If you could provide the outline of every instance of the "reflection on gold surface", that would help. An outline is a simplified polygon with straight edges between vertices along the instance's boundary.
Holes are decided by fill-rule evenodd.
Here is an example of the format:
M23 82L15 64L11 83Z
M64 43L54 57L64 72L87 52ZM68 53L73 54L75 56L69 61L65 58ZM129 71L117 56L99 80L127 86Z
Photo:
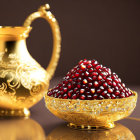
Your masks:
M137 98L137 94L135 91L131 91L133 92L133 96L127 97L128 98L114 99L92 100L79 100L63 99L51 97L47 95L45 97L46 106L49 110L52 113L56 116L70 123L69 126L72 127L78 128L91 130L92 129L112 128L115 126L114 123L114 122L124 118L128 116L132 113L136 106Z
M0 120L0 140L45 140L45 134L41 126L35 121L31 119L17 119L13 120Z
M72 129L64 125L61 125L53 130L47 137L47 140L136 140L135 136L134 135L129 129L122 125L117 123L115 127L112 129L107 130L93 131L86 131L80 130L82 131L78 130Z

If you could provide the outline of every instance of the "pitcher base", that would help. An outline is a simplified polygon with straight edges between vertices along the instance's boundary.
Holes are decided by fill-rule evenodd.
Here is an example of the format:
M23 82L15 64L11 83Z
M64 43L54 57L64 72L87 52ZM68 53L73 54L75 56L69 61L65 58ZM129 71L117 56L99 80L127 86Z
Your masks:
M0 117L29 117L30 116L30 112L27 108L14 110L15 109L8 109L0 108Z

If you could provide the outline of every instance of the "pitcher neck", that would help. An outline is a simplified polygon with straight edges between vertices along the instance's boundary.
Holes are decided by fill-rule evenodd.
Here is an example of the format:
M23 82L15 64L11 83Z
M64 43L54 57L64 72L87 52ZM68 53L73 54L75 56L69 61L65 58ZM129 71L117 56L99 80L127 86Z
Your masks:
M3 52L7 54L7 56L10 54L22 55L20 54L24 53L28 53L26 45L26 40L24 39L20 40L18 40L8 41L0 40L0 52Z

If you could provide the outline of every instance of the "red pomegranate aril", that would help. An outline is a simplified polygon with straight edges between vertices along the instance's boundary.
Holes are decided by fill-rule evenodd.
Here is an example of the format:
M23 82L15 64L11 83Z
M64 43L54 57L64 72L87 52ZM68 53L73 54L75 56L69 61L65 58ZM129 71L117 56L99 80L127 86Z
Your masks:
M78 98L77 97L76 93L75 95L74 93L71 98L74 99Z
M121 98L125 98L125 93L121 92L119 97Z
M111 94L111 99L115 99L116 98L115 94Z
M93 95L95 93L95 89L94 88L90 88L92 89L90 90Z
M66 87L62 89L64 90L62 91L67 92L67 88Z
M92 87L93 85L94 84L90 83L89 82L88 87Z
M87 85L85 88L86 91L89 91L90 89Z
M63 99L67 99L68 97L67 93L66 95L65 93L63 96Z
M101 89L97 89L97 93L101 93L103 91Z
M75 93L78 89L76 86L74 89L74 91Z
M97 70L101 68L101 65L98 65L95 67Z
M68 86L68 89L71 89L72 86L70 85L72 84L68 84L67 88Z
M96 61L94 61L92 64L93 68L94 67L99 63Z
M91 63L90 65L89 63L87 66L88 69L92 67Z
M85 89L80 89L80 92L81 94L85 92Z
M81 60L70 72L69 71L66 75L58 85L47 93L48 96L52 96L56 98L69 99L74 99L89 100L93 99L91 100L98 99L96 100L108 99L112 99L123 98L127 97L132 96L132 92L127 88L126 88L124 83L121 83L121 80L116 73L111 72L111 70L110 69L105 67L100 64L95 60L91 60L83 59L85 60Z
M69 90L71 91L68 91L68 95L70 98L73 92L73 90Z
M85 78L83 81L83 84L87 84L88 82Z
M105 98L101 95L99 95L99 100L101 100Z
M93 99L97 99L98 95L96 94L94 94L93 97Z
M86 97L83 93L80 97L81 100L85 100Z
M108 93L112 93L114 91L110 88L108 88Z
M120 93L120 91L118 90L116 90L115 94L117 97Z
M93 80L91 79L93 78L89 77L86 79L90 82Z
M92 95L87 95L87 100L92 100Z
M108 93L106 90L102 92L101 95L104 96Z
M113 82L113 86L115 87L117 85L116 82Z
M81 89L79 88L81 88L81 84L79 82L77 85L77 88Z
M99 74L97 72L93 72L92 74L93 76L97 76Z
M90 95L92 94L88 91L84 92L87 94L85 95Z
M84 70L86 69L86 66L85 65L81 65L81 69Z
M98 78L95 76L93 76L92 79L95 80Z
M111 96L108 92L105 96L106 99L110 99L111 97L109 96Z
M102 80L102 76L100 74L98 77L98 80Z
M78 77L77 81L80 82L82 81L82 78L80 77Z
M105 87L101 86L98 88L101 89L103 91L105 89L103 88Z
M127 91L125 94L126 97L129 97L129 95Z
M53 95L54 94L50 91L46 94L49 96Z
M90 68L89 71L90 73L93 72L93 68Z
M84 77L86 75L83 73L81 73L81 76Z
M103 87L105 88L109 85L106 83L107 82L103 83Z
M89 72L86 71L85 74L85 76L89 76Z
M99 84L96 80L94 83L95 88L96 87L100 86L99 85Z
M77 78L80 74L79 73L75 73L75 75Z

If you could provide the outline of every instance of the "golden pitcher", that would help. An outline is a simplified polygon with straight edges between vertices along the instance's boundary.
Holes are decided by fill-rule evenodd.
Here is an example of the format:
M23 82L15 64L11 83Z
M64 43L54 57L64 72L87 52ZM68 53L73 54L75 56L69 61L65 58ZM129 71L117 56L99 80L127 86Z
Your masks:
M48 12L49 6L48 4L45 5L40 7L37 12L35 12L28 17L25 21L23 25L23 26L18 27L0 26L0 116L29 116L30 114L29 110L28 109L38 102L43 97L45 92L47 92L48 86L49 86L49 82L54 73L55 70L58 62L60 51L60 46L61 38L60 33L59 26L55 18L52 13L49 10ZM51 27L53 35L53 53L48 67L46 70L44 69L32 58L27 49L26 42L26 38L28 37L30 30L31 32L32 27L30 27L31 23L36 19L40 17L46 19L49 23Z

